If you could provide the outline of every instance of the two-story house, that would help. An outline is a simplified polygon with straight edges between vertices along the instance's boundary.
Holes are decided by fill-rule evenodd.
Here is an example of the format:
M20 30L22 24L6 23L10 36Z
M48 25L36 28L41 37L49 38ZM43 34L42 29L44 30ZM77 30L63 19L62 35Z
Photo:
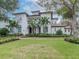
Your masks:
M56 14L51 11L46 12L42 11L44 12L38 11L32 11L32 15L27 14L26 12L18 13L14 13L15 17L16 15L16 20L17 20L20 27L19 30L20 33L24 35L32 33L32 31L31 27L29 27L28 21L30 21L34 18L38 20L39 17L48 17L49 19L47 20L51 22L47 25L46 29L45 30L42 26L37 28L36 28L35 32L37 33L41 32L39 33L43 33L47 32L45 33L51 34L55 34L57 30L58 31L60 28L64 34L66 34L70 35L71 31L71 27L68 25L61 24L60 22L58 23L57 24L58 18L54 18L56 17L58 17L54 15ZM44 31L45 31L46 32L44 32Z

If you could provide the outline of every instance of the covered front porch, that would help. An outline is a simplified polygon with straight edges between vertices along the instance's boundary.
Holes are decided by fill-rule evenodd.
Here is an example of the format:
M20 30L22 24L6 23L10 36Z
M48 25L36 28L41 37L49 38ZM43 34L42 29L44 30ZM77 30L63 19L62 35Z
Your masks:
M28 34L36 34L41 33L41 28L39 27L34 28L28 27Z
M41 33L48 34L49 32L48 27L42 28L44 27L38 27L34 28L28 27L28 34L37 34Z

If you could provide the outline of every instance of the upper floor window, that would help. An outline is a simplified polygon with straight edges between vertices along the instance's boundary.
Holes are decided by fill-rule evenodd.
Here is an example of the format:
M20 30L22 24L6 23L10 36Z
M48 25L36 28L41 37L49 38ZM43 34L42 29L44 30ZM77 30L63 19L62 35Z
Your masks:
M19 19L22 20L22 17L20 15Z
M18 30L18 32L21 32L21 25L19 25Z

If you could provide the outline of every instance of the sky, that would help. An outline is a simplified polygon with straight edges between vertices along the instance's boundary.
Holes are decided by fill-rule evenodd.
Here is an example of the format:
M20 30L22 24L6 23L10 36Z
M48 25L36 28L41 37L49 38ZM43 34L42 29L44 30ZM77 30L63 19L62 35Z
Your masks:
M43 10L44 9L35 2L38 0L19 0L19 8L17 8L14 12L14 13L18 13L25 12L29 14L32 14L31 11ZM7 16L11 18L15 18L15 16L11 15L13 14L7 13Z
M20 4L19 6L21 6L14 12L24 12L31 13L29 12L34 11L44 9L35 2L38 0L19 0Z
M37 0L19 0L19 4L20 2L19 7L19 8L15 10L15 13L27 12L28 14L32 14L31 11L35 11L39 10L43 11L45 9L43 8L36 3ZM13 18L15 18L15 16L13 17L13 15L9 14L8 13L9 17Z

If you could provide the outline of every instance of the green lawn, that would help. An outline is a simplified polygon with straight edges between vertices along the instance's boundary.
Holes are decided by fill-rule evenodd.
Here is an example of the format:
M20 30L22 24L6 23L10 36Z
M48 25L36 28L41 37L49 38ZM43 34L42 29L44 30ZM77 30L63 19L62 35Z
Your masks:
M8 43L0 45L0 59L79 59L79 45L74 44L67 42L64 41L64 38L36 38L32 37L34 38L28 38L21 40L20 40L13 42Z

